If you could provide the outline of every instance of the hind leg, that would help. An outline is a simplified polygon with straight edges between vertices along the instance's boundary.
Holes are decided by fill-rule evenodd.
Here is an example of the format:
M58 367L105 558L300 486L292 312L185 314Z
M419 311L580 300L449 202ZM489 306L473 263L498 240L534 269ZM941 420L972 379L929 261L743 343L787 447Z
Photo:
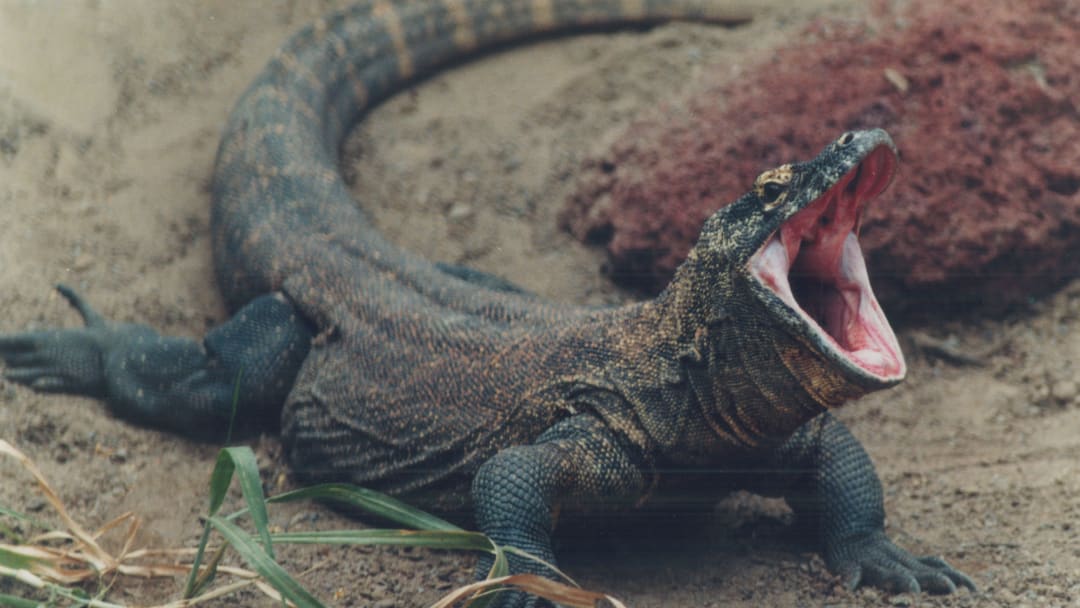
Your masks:
M60 285L58 289L83 317L84 327L0 334L0 359L5 363L4 378L39 391L69 393L104 399L115 414L131 421L192 436L223 438L235 431L249 431L278 424L280 410L311 344L314 328L297 314L289 302L280 294L259 297L240 310L230 320L210 331L201 343L191 339L163 336L146 326L108 321L71 289Z

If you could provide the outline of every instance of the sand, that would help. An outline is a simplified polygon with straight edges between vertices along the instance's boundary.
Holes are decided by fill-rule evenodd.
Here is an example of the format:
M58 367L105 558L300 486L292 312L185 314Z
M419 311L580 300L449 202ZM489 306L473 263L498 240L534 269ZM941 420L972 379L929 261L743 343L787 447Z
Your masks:
M170 334L197 337L227 317L212 277L206 189L218 136L232 103L279 43L294 29L341 2L28 2L8 0L0 8L0 331L77 323L77 317L51 287L60 281L76 287L113 320L145 323ZM562 563L583 585L612 593L632 606L1048 606L1080 603L1080 553L1075 523L1080 502L1080 395L1071 366L1080 358L1080 283L1007 319L957 319L900 331L912 368L904 385L849 405L841 413L875 460L886 489L889 534L916 552L942 554L977 580L981 592L946 598L892 596L873 590L843 592L774 504L741 497L718 504L717 514L637 538L632 532L595 550L570 544ZM557 230L555 219L583 158L601 152L634 117L686 92L709 70L735 78L813 18L857 18L864 5L853 0L761 3L753 24L733 29L687 24L549 40L485 57L428 79L375 110L348 141L344 166L358 197L393 239L430 257L491 270L553 299L589 303L622 302L636 296L618 290L603 276L604 257ZM0 434L35 459L79 520L95 527L128 510L142 518L141 546L192 547L200 535L208 475L218 448L125 424L93 400L32 392L0 383ZM282 549L282 562L294 573L319 565L300 580L329 606L424 606L471 577L472 556L446 552L320 547ZM0 461L0 505L51 518L30 478L9 461ZM178 597L180 581L120 579L108 593L112 601L143 606ZM272 521L283 530L359 526L316 504L273 510ZM293 486L275 437L251 439L269 492ZM928 337L982 354L983 366L957 366L925 347ZM248 591L218 602L223 606L272 605ZM25 592L23 587L0 581L0 593Z

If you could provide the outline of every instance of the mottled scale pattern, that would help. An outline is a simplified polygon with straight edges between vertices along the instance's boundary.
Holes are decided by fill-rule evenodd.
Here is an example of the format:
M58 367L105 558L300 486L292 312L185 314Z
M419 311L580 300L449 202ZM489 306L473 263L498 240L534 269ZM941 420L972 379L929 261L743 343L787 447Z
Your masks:
M336 165L345 131L371 106L420 74L495 44L559 30L675 18L724 19L724 9L706 0L426 0L413 2L369 1L321 19L289 40L240 99L225 128L211 185L213 246L219 287L236 314L201 340L171 338L139 325L109 322L70 289L60 291L84 317L85 327L0 334L4 378L38 389L100 397L121 417L188 434L226 437L234 429L266 428L279 413L282 442L293 469L306 481L350 481L403 496L425 507L468 516L498 543L523 547L552 562L551 536L558 518L682 498L688 487L701 505L738 486L785 497L818 534L829 565L852 587L864 582L902 590L950 591L972 581L937 558L915 558L885 537L881 487L868 456L850 433L825 410L894 383L851 371L820 347L822 337L748 271L751 258L788 219L821 197L874 151L893 144L880 129L844 134L813 159L784 167L791 176L782 205L770 205L753 189L706 220L697 243L667 289L652 301L602 309L550 303L479 271L435 265L386 241L350 196ZM535 598L504 592L496 604L501 608L534 605ZM534 561L510 557L512 571L554 574Z
M458 473L462 483L498 446L527 442L573 408L555 388L536 382L535 366L562 371L544 382L556 386L640 345L602 336L625 333L621 319L650 308L600 312L546 302L531 296L487 289L449 276L431 263L391 244L374 229L359 204L352 200L337 168L337 152L346 131L366 109L412 79L462 55L499 43L549 32L624 22L653 22L674 18L708 19L715 5L705 2L510 0L492 1L446 0L438 2L363 2L305 28L286 43L238 102L223 135L212 184L214 245L219 283L228 303L237 308L257 295L282 290L322 332L297 380L285 412L283 431L297 468L315 478L335 478L347 471L353 480L390 490L408 489Z

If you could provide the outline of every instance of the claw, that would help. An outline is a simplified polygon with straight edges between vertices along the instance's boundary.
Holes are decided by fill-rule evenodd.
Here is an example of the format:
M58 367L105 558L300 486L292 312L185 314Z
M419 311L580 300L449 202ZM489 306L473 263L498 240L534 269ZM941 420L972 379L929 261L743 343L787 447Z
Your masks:
M0 360L4 361L10 370L17 367L26 368L41 364L41 358L39 350L30 350L36 347L29 341L15 345L15 343L5 343L0 340Z
M46 371L37 367L32 367L14 366L10 363L7 363L8 367L4 371L4 378L9 381L26 385L32 385L40 379L45 378Z
M934 594L948 594L955 593L957 589L955 584L946 574L934 572L933 574L923 577L921 586L928 592Z
M82 316L85 327L65 329L49 329L9 334L0 334L0 374L5 380L26 386L40 392L71 393L97 397L104 396L106 389L104 366L105 356L113 341L130 329L109 322L71 288L61 285L56 289Z
M27 386L36 391L43 392L66 392L70 386L70 381L62 376L54 374L51 370L40 367L10 367L4 371L3 378L8 381Z
M35 341L31 336L24 334L12 334L8 335L0 335L0 352L7 353L13 356L31 352L37 348Z
M904 593L917 594L921 593L922 588L918 580L913 575L906 573L894 572L890 574L881 573L879 580L880 584L874 586L880 586L886 588L895 593L899 594Z
M68 384L61 378L53 376L43 376L33 380L29 385L33 390L41 392L64 392Z
M934 594L948 594L956 592L959 585L975 591L976 587L972 580L952 567L939 557L916 557L892 543L883 533L879 532L860 537L850 538L840 544L831 567L842 579L846 588L852 590L863 585L869 585L900 593L919 593L923 591Z
M841 571L837 572L843 582L844 588L849 591L855 591L859 586L862 581L862 567L855 563L853 563L848 566L844 567Z
M107 325L107 320L102 315L92 308L88 302L80 295L71 288L63 284L57 284L56 289L79 313L83 320L86 327L103 327Z

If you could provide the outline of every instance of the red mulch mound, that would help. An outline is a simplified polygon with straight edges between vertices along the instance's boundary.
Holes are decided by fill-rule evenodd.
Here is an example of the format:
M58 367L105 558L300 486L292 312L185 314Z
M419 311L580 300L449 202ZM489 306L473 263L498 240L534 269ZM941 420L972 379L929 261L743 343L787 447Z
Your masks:
M874 21L860 24L820 22L808 29L803 43L781 49L736 80L703 89L686 101L633 125L603 157L590 162L586 176L563 212L563 224L582 239L608 246L614 276L648 290L662 289L694 241L704 218L748 189L758 172L788 161L808 159L844 130L882 126L894 137L903 156L899 176L866 216L861 239L879 296L889 310L914 312L975 307L998 310L1044 292L1068 277L1080 275L1080 49L1080 4L1072 0L1022 0L1011 2L913 0L901 14L881 9Z

